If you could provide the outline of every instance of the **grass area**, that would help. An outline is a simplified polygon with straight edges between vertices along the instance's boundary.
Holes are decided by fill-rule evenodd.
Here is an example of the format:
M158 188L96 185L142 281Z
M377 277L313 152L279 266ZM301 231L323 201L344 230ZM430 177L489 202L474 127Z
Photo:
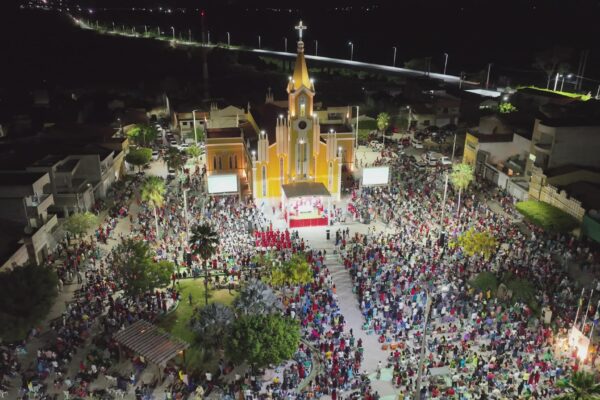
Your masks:
M205 353L201 347L196 343L194 334L187 325L192 316L195 308L204 305L204 288L202 279L188 279L180 282L181 300L176 310L165 317L160 321L159 326L179 338L191 344L186 353L186 367L193 370L205 370L209 369L214 370L216 367L216 359L209 360L205 360ZM209 303L217 302L229 305L233 302L234 295L230 295L226 289L221 290L212 290L209 294ZM190 305L188 297L191 292L192 296L192 304Z
M574 229L580 225L578 221L571 215L545 202L529 200L516 203L516 209L528 220L532 223L548 231L561 232L568 232Z

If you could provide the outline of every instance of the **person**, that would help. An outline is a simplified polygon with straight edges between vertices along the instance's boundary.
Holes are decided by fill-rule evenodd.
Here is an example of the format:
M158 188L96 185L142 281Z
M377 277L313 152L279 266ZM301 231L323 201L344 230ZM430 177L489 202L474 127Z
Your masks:
M192 305L193 297L191 291L188 296L189 304Z

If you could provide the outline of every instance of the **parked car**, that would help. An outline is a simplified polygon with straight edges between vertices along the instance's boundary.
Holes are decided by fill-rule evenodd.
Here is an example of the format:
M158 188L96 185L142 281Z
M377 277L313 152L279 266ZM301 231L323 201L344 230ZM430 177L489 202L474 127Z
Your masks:
M452 161L451 161L450 157L446 156L444 156L440 158L439 163L443 166L450 166L452 165Z
M424 149L423 142L415 138L412 138L411 140L411 144L414 148L419 149Z
M171 146L176 147L177 147L177 141L175 139L171 139L169 142Z
M157 160L159 157L159 151L157 150L153 150L152 153L152 158L153 160Z

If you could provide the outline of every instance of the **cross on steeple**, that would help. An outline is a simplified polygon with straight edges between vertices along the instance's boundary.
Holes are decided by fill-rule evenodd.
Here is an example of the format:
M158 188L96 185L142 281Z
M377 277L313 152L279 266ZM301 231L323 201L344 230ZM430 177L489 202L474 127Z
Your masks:
M303 32L302 31L308 28L306 27L308 26L303 25L302 21L300 19L299 25L296 26L295 29L298 30L299 38L300 41L302 41L302 36Z

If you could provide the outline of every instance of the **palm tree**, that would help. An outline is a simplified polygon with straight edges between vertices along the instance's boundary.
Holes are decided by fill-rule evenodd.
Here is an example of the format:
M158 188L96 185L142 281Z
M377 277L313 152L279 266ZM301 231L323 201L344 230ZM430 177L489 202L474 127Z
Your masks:
M196 334L197 340L201 342L206 349L215 348L222 348L225 339L228 335L235 318L235 315L230 307L221 303L211 303L211 304L194 310L194 315L190 320L189 324L192 331Z
M146 178L146 179L141 188L141 195L142 201L147 202L153 208L155 219L156 235L157 240L159 236L159 227L157 209L163 206L164 202L164 196L166 189L164 181L162 178L155 176L150 176Z
M185 162L183 155L178 149L174 147L170 147L164 157L166 163L169 169L174 169L172 170L178 171L184 166Z
M193 158L196 162L196 164L197 164L199 160L198 159L201 154L201 149L196 145L191 145L187 150L187 155Z
M450 177L452 183L455 189L458 189L459 192L458 197L457 214L461 213L460 212L460 204L462 191L467 189L470 184L474 178L472 165L467 164L463 163L453 165L452 170Z
M205 276L204 275L205 297L205 304L208 304L208 260L216 253L219 240L217 233L207 224L200 225L195 225L191 230L192 236L191 234L190 243L191 251L202 259Z
M376 121L378 130L383 133L384 137L385 135L385 131L389 124L390 117L388 113L382 112L377 115Z
M265 315L272 314L281 310L282 305L272 289L262 281L256 280L252 280L241 289L240 294L234 301L234 307L239 315Z
M576 372L571 376L570 380L559 382L558 386L565 389L565 393L554 398L554 400L600 400L600 384L596 382L595 376L593 374L585 372Z

